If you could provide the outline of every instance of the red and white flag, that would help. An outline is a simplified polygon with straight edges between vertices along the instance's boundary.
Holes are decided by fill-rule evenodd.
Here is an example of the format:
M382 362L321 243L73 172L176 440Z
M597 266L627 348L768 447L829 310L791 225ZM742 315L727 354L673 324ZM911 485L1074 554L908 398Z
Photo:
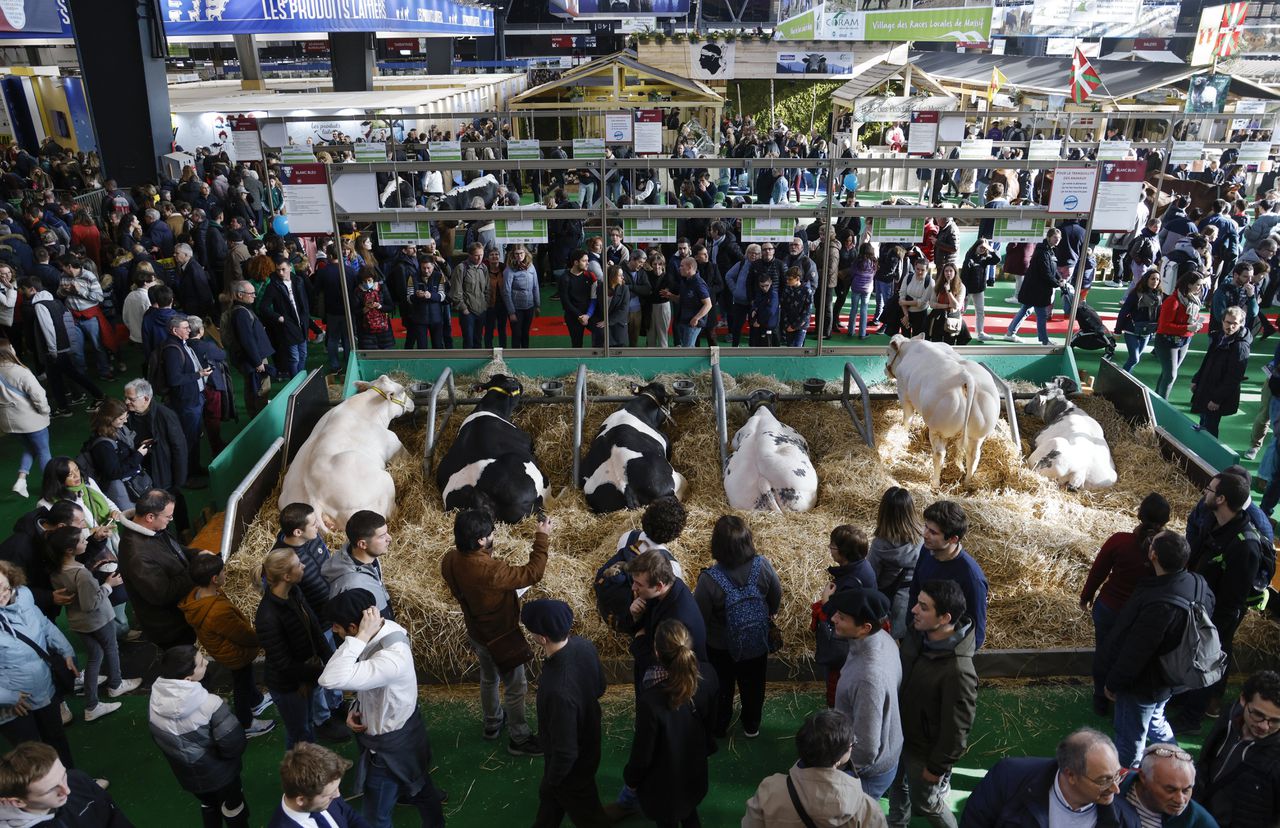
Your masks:
M1244 22L1247 15L1247 2L1237 2L1208 7L1203 10L1197 32L1197 37L1191 58L1191 66L1208 65L1215 59L1228 57L1239 47L1244 30Z
M1102 83L1101 78L1081 49L1077 47L1074 52L1070 88L1071 98L1074 103L1079 104L1084 102Z
M1247 13L1247 2L1237 2L1225 5L1220 25L1217 30L1216 53L1219 58L1227 58L1240 45L1241 37L1244 31L1244 23Z

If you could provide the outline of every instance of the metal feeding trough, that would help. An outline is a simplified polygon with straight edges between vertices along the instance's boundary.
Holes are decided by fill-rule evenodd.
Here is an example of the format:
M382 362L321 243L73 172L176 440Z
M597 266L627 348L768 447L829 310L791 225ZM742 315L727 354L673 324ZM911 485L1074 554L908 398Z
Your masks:
M821 394L825 390L826 384L826 380L819 378L808 378L803 381L803 388L806 393L813 395Z
M427 402L430 398L431 392L433 387L433 383L428 381L415 381L409 384L409 393L414 398L415 404Z
M692 380L684 379L679 379L672 382L673 390L677 397L682 398L687 398L695 395L695 384Z
M564 384L561 380L549 380L541 383L540 388L544 397L554 397L563 394Z

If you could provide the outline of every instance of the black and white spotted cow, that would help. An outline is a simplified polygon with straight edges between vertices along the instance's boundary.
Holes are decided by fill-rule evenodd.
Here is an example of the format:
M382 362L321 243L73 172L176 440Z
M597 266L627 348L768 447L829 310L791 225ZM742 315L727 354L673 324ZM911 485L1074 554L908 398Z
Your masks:
M785 511L808 511L817 501L818 477L809 456L807 442L796 430L778 421L773 409L777 397L772 392L756 391L749 396L747 404L751 414L745 425L737 431L732 442L733 453L729 460L724 479L726 494L731 507L742 510Z
M478 178L462 186L453 188L441 196L438 205L438 209L451 210L463 210L470 209L472 199L478 196L484 199L486 209L492 207L498 196L500 186L497 178L490 174Z
M519 401L523 386L514 378L499 374L474 387L473 392L485 392L474 411L464 420L456 438L436 470L436 481L441 491L445 509L487 507L498 521L513 523L542 510L550 482L537 463L530 436L510 421Z
M671 444L659 428L670 419L671 397L662 383L650 383L643 386L632 385L633 398L606 419L591 444L580 471L580 481L588 506L595 512L609 512L642 507L659 498L672 495L682 499L686 488L685 478L674 470L670 462Z

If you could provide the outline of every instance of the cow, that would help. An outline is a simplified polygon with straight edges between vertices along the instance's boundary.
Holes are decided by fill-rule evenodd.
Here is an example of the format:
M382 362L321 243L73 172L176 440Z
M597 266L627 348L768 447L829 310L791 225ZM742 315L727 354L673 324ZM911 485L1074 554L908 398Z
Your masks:
M809 511L817 502L818 477L810 458L807 442L795 429L780 422L775 415L776 395L768 391L755 391L748 397L747 404L750 415L747 421L736 433L732 442L733 452L724 475L725 490L730 506L736 509L780 512L789 511Z
M368 509L390 518L396 512L395 483L386 469L387 463L404 449L401 441L388 427L392 420L414 410L413 398L402 385L384 374L372 382L356 382L357 393L323 415L313 429L287 470L278 501L280 508L299 501L311 505L330 531L340 528L354 512Z
M670 462L671 445L659 427L670 419L671 398L663 383L652 382L642 386L635 384L631 386L632 399L606 418L591 444L581 469L579 480L589 507L597 513L640 508L661 497L672 496L683 499L687 485L685 478L674 470Z
M489 174L478 178L462 186L455 187L442 195L435 205L437 209L448 210L465 210L470 209L472 198L479 196L484 199L485 209L491 208L499 196L499 182L493 175Z
M477 507L488 509L498 521L513 524L534 513L541 513L549 487L549 480L536 461L531 437L510 421L523 389L516 378L497 373L483 383L473 386L473 393L484 393L475 409L463 422L453 443L436 469L436 480L446 510Z
M926 341L920 336L910 340L898 333L892 338L887 354L886 374L897 381L898 396L904 411L903 424L908 426L918 410L928 429L933 457L932 483L939 486L949 440L958 440L960 445L960 463L966 481L971 480L980 459L982 443L995 431L999 418L1000 395L992 378L981 366L959 357L949 345Z
M1107 489L1115 485L1117 476L1110 450L1100 423L1067 399L1063 386L1051 385L1040 391L1027 404L1025 410L1028 415L1040 417L1047 425L1035 437L1035 448L1027 462L1035 472L1072 490L1084 489L1093 490Z

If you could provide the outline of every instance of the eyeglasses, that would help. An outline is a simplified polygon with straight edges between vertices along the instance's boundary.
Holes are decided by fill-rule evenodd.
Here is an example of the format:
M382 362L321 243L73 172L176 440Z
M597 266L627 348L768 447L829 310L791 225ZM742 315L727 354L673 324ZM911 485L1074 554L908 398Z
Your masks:
M1264 724L1270 728L1280 727L1280 717L1271 717L1267 716L1249 704L1244 704L1244 710L1249 719L1256 724Z
M1113 786L1118 786L1122 781L1126 774L1126 770L1122 769L1113 775L1088 780L1103 790L1108 789Z
M1192 762L1193 758L1190 754L1179 749L1160 745L1154 745L1146 748L1144 752L1144 757L1152 755L1165 758L1175 758L1181 761Z
M1203 494L1216 495L1217 493L1216 489L1209 486L1207 486L1202 489Z
M763 246L765 247L761 247L762 251L773 251L775 248L772 246Z

